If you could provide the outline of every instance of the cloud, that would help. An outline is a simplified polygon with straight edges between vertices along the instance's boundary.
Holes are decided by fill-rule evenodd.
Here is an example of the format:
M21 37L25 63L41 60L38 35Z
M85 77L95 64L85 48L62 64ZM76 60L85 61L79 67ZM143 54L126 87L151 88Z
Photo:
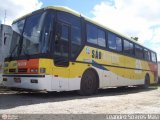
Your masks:
M6 11L6 21L5 23L10 25L11 24L13 20L17 19L17 18L22 16L37 9L41 8L41 7L43 3L38 0L5 0L2 2L1 0L0 9L0 19L2 22L3 23L4 23L5 9Z
M106 26L130 37L137 37L139 38L139 42L143 44L148 45L147 47L154 49L158 54L159 50L158 44L160 47L160 17L159 13L160 7L160 0L109 0L104 2L102 2L94 6L92 13L94 15L93 19ZM160 60L160 53L158 56L158 60ZM148 42L152 44L147 44ZM154 47L157 46L156 48Z

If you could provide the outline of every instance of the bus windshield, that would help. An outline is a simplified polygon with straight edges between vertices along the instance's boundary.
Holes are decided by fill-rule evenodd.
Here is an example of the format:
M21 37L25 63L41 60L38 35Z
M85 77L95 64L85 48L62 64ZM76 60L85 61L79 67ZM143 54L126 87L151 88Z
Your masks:
M13 24L12 27L12 28L14 32L12 38L11 48L10 51L11 57L13 57L22 56L28 54L26 55L44 54L48 52L49 52L49 38L50 32L52 28L52 20L54 20L50 18L54 16L48 14L52 14L49 12L42 12L44 13L39 13L32 15L28 17L24 20L19 21Z
M10 56L12 57L16 57L18 54L18 47L20 40L24 25L25 20L22 20L17 22L13 24L12 23L12 28L13 32L12 37L10 49Z

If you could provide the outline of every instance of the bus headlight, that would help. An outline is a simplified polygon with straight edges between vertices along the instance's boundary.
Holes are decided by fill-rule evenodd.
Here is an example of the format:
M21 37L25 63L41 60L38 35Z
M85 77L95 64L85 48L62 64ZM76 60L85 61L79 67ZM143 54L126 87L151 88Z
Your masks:
M38 73L38 68L31 68L30 71L32 73Z
M46 68L40 68L40 73L46 73Z
M4 63L4 67L8 67L8 63Z
M8 69L4 69L4 73L8 73Z

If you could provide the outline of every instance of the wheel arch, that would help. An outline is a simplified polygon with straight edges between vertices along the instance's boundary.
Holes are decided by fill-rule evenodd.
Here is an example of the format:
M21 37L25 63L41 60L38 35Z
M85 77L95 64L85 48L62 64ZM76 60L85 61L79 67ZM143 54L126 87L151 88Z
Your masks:
M100 85L99 81L100 83L98 72L96 71L97 70L91 67L89 68L87 68L83 73L82 78L84 74L84 73L89 70L93 72L96 76L96 80L98 85L97 86L97 88L101 87L99 85Z
M145 74L145 78L146 76L149 77L149 81L150 79L150 74L148 72Z
M147 76L149 80L149 85L151 83L150 78L150 74L147 72L145 75L145 80Z

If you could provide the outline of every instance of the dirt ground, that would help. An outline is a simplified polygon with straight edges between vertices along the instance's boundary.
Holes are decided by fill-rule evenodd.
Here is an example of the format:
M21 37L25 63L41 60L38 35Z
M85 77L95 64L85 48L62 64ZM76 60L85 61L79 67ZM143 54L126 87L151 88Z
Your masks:
M29 92L22 91L20 92L10 90L2 88L0 90L0 114L34 114L50 114L48 113L57 114L61 114L59 113L66 114L118 114L133 114L137 113L150 114L154 113L155 114L160 114L160 85L159 87L155 86L152 86L148 89L144 89L137 87L132 87L124 89L114 88L112 88L104 90L100 90L98 94L91 96L80 96L75 92L61 92L59 93L55 92L51 93Z

